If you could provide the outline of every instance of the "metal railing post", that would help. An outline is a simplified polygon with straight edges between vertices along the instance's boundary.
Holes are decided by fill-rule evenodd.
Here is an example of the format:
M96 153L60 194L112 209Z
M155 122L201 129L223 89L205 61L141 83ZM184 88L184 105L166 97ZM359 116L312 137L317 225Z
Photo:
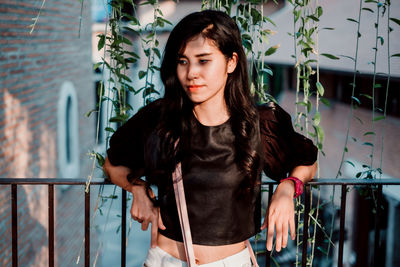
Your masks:
M269 184L268 187L268 204L269 206L272 198L273 192L273 184ZM266 267L270 267L271 253L271 251L267 251L266 249L266 261L265 265ZM268 208L267 211L265 212L268 212Z
M13 267L17 267L18 265L18 223L17 202L17 185L12 183L11 187L12 217L12 265Z
M379 260L380 256L379 254L381 250L380 251L381 246L380 237L380 212L381 208L382 192L382 185L378 185L378 187L376 199L376 206L375 221L374 232L375 230L374 241L374 256L373 261L374 261L372 266L379 266L380 262Z
M339 243L338 262L338 266L341 267L343 266L343 253L344 243L345 223L346 203L347 187L344 183L342 186L341 193L341 201L340 220L340 230Z
M122 203L121 226L121 267L125 267L126 265L126 221L127 195L127 191L123 189L122 190L122 197L121 199Z
M307 264L307 255L308 235L308 219L310 211L310 202L311 192L310 185L305 185L305 193L304 197L305 201L304 208L303 225L303 229L302 254L302 266L305 267Z
M85 191L85 237L85 267L89 267L90 265L90 185L87 192Z
M50 267L54 267L54 185L49 183L48 188L48 243L49 249L48 247L49 259L49 265Z

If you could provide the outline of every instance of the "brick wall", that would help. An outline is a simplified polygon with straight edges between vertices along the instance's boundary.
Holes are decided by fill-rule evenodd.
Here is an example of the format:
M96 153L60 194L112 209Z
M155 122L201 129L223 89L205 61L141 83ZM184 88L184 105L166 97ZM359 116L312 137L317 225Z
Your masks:
M94 126L93 119L84 118L84 114L95 106L92 75L90 1L84 1L82 25L79 39L79 20L81 5L80 1L46 1L33 33L29 34L31 21L38 13L43 1L26 0L22 1L2 0L0 4L0 177L20 178L29 177L57 177L59 173L57 166L57 105L61 84L66 81L72 82L77 92L79 120L80 176L85 178L89 171L89 159L86 153L93 148ZM43 186L21 186L18 191L19 239L19 258L20 266L47 266L47 188ZM71 266L76 259L83 239L83 192L81 187L71 187L65 190L57 189L56 217L56 238L57 262L59 266ZM11 215L9 186L0 186L0 258L0 266L11 266Z

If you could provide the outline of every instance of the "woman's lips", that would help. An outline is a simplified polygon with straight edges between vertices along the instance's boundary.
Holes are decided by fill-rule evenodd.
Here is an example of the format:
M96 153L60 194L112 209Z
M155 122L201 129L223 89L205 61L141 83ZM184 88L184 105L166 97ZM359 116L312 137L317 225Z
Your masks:
M204 85L189 85L188 88L189 92L195 92L203 86Z

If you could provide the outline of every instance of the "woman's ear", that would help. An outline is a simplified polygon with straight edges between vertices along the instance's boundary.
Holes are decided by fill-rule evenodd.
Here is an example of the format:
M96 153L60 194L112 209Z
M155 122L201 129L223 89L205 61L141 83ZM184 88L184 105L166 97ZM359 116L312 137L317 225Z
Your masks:
M233 52L231 58L228 59L227 66L227 73L229 73L229 74L233 72L234 72L235 69L237 65L238 60L238 56L236 52Z

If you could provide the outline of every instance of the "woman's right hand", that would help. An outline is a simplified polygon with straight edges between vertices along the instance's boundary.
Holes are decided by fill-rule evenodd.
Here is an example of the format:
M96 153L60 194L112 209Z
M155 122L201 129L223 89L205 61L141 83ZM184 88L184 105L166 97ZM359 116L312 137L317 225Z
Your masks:
M111 179L112 183L117 185L123 189L132 193L133 194L133 198L131 210L131 215L133 219L139 222L142 226L142 230L147 230L150 223L151 223L151 246L154 247L157 245L157 238L158 228L163 230L167 228L164 226L159 213L159 208L155 207L149 197L146 193L146 189L144 185L145 181L137 180L138 184L139 183L143 182L143 184L132 185L127 179L127 175L130 173L130 169L126 167L122 166L118 166L112 165L107 156L103 167L104 173ZM150 197L154 197L154 193L150 190Z
M131 190L130 190L133 195L133 199L131 209L131 215L133 219L141 223L141 228L143 231L147 230L150 223L151 223L151 247L153 248L157 246L157 242L158 228L165 230L166 228L163 223L159 210L159 208L154 206L152 201L151 201L146 193L146 188L142 185L132 185ZM153 192L150 188L150 197L155 197Z

